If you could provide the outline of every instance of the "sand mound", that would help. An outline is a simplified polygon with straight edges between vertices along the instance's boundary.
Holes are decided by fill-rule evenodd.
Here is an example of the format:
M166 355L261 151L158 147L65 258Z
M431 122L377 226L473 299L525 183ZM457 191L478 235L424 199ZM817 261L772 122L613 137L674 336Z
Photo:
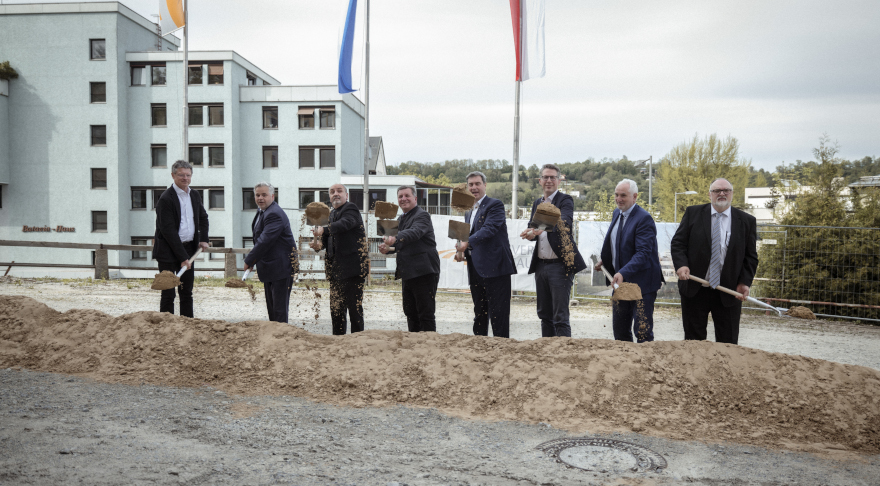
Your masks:
M806 319L815 320L816 318L815 314L807 308L802 306L794 306L784 313L786 315Z
M247 289L251 296L252 301L256 301L256 293L253 288L253 284L248 284L244 281L238 278L234 277L229 279L224 283L225 287L234 288L247 288Z
M619 287L613 292L612 300L621 301L633 301L640 300L642 296L640 288L637 284L628 282L622 282Z
M574 432L628 430L677 439L720 440L804 450L844 449L874 454L880 452L880 372L867 368L702 341L627 343L604 340L549 338L526 342L451 334L369 331L341 336L315 335L293 326L265 321L234 323L186 318L154 312L140 312L115 318L94 310L74 310L61 314L28 297L0 297L0 367L19 366L35 370L82 374L103 380L135 384L144 382L175 386L214 386L230 393L294 395L331 403L356 406L402 404L437 408L454 415L535 422L543 421Z
M151 290L163 290L175 288L180 284L180 278L173 272L166 270L155 275L154 280L151 286Z

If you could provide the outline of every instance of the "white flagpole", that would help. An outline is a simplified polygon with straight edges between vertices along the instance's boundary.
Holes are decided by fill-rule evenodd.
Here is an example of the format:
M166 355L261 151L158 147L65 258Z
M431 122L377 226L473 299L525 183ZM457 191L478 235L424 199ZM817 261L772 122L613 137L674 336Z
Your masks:
M183 29L184 45L183 70L183 104L182 147L182 155L181 160L188 161L188 72L188 0L184 0L184 25Z
M520 74L516 82L514 132L513 168L512 179L512 191L511 214L511 219L518 219L518 179L519 157L520 119L520 108L522 75L522 56L524 41L523 43L522 27L523 23L522 18L522 1L526 0L520 0L520 13L519 17L520 23L519 27L520 41Z
M365 0L365 75L364 92L365 114L365 139L364 172L363 195L365 223L369 214L370 199L369 190L369 170L370 154L369 131L369 65L370 51L369 28L369 19L370 1Z

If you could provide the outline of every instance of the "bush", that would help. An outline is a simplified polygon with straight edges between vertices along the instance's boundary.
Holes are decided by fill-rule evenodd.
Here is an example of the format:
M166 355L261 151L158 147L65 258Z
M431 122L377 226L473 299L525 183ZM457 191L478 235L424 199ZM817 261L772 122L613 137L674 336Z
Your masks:
M8 80L18 78L18 73L11 66L9 61L4 61L6 62L0 63L0 79L4 80Z

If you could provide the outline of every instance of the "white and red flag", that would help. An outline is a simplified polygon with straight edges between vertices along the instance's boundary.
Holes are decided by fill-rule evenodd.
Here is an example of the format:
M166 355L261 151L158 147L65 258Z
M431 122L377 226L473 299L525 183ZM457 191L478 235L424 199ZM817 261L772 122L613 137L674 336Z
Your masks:
M510 4L516 54L516 81L523 81L534 78L539 78L545 76L544 35L544 0L510 0Z

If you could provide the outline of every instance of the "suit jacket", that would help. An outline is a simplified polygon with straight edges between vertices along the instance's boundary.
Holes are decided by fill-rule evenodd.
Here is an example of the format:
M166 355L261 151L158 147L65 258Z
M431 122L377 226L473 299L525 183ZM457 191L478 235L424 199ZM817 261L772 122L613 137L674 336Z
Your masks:
M437 250L433 227L429 214L417 205L408 212L398 217L399 225L398 234L394 246L397 257L397 263L394 278L406 280L429 274L440 274L440 263L439 254Z
M565 263L567 275L572 275L581 271L587 267L577 247L574 243L573 232L573 218L574 206L572 197L561 192L557 192L556 196L550 202L561 211L561 219L568 228L572 244L572 250L574 254L574 260L572 264ZM547 233L547 239L555 254L565 262L564 258L561 232L557 228L553 231ZM538 238L535 238L535 246L531 263L529 273L536 273L538 262ZM533 202L531 221L534 217L535 211L543 198L538 198Z
M688 266L692 275L699 277L706 278L711 257L712 247L711 204L689 206L671 242L671 254L676 271L683 266ZM738 284L752 285L758 263L758 257L756 247L756 218L736 208L731 208L731 233L721 274L720 285L735 291ZM689 281L679 281L679 292L683 297L695 297L701 286L700 282ZM734 296L721 292L721 300L725 307L733 306L739 302Z
M156 229L153 248L153 258L163 263L180 263L192 257L185 249L178 234L181 220L181 208L179 199L173 185L162 193L156 205ZM207 214L203 206L198 192L190 188L190 200L193 211L195 231L193 241L207 243L209 226Z
M490 278L515 274L516 270L510 246L503 203L499 200L486 196L478 210L477 217L469 236L468 259L468 264L473 266L479 276L483 278ZM471 223L472 211L467 211L465 215L465 223Z
M295 274L298 270L298 255L289 220L286 214L277 203L273 202L263 213L262 221L259 221L260 212L255 216L252 222L252 230L254 245L250 252L245 257L244 262L250 266L258 266L258 279L262 282L271 282L283 280Z
M619 269L614 269L611 242L611 229L619 223L620 209L614 210L611 224L605 238L601 252L601 259L604 265L612 275L619 272L624 277L624 281L638 284L643 294L659 291L664 280L659 260L656 225L650 214L638 205L634 205L624 225L623 233L620 237L620 247L618 251Z
M329 279L340 280L356 277L366 278L369 271L369 254L364 226L361 214L356 205L350 201L331 211L330 224L326 227L322 236L322 243L328 255L332 244L333 257L325 257L326 274Z

